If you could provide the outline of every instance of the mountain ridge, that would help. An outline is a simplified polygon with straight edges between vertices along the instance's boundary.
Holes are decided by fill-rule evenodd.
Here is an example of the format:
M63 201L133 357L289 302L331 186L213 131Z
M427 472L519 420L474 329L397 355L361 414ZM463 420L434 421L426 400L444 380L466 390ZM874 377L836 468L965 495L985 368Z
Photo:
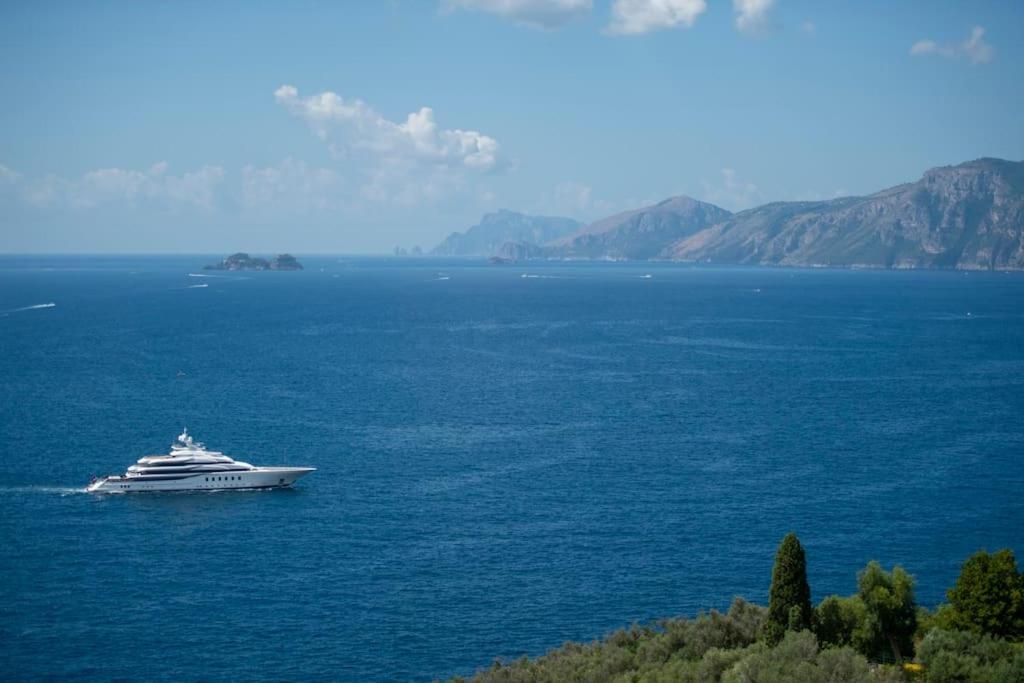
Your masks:
M509 260L546 259L660 260L782 266L901 268L947 268L981 270L1024 269L1024 162L984 157L970 161L927 169L917 181L898 184L867 195L812 201L777 201L734 213L712 204L681 195L647 206L617 213L584 225L572 219L526 215L508 211L489 214L465 233L453 233L432 252L438 255L500 256Z
M919 180L884 189L869 195L812 202L775 202L734 214L730 219L669 245L659 256L673 260L766 265L901 268L1024 269L1024 163L984 157L954 166L936 167L925 172Z
M469 228L464 232L452 232L430 253L440 256L467 256L488 257L496 254L505 243L518 243L543 244L578 229L582 224L574 219L554 216L535 216L504 209L484 214L479 223Z

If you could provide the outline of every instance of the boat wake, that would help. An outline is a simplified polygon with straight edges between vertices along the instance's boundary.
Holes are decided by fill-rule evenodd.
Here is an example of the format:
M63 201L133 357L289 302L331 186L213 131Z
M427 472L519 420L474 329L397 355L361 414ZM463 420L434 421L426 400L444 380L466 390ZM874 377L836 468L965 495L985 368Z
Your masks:
M200 284L196 284L187 286L187 288L206 288L210 286L206 283L202 283Z
M50 302L49 303L45 303L21 307L0 312L3 315L8 315L14 313L42 309L46 309L56 307L56 303Z
M31 486L0 486L0 494L9 493L34 493L55 494L63 496L86 493L86 487L80 487L29 485Z

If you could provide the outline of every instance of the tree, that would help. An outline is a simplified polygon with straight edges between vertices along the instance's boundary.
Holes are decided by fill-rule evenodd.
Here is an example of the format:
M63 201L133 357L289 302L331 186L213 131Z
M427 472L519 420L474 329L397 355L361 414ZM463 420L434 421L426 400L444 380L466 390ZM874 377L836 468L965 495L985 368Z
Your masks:
M815 610L814 631L821 645L827 647L852 645L854 641L854 634L867 619L867 612L864 603L858 596L844 597L833 595L824 599Z
M811 627L813 615L810 598L810 589L807 581L805 552L796 535L790 532L784 538L778 548L773 569L769 598L769 611L765 631L765 638L772 644L779 642L786 630L800 631Z
M872 561L858 575L858 596L865 606L867 617L853 635L854 644L857 649L870 657L883 658L888 647L894 659L898 663L905 653L909 654L912 650L912 639L916 629L916 607L914 599L914 580L901 566L895 566L891 573L885 571L878 562Z
M1007 548L992 554L982 551L975 553L964 563L954 588L947 591L947 597L955 612L954 622L958 627L968 630L1013 639L1024 637L1024 576L1018 570L1013 552Z

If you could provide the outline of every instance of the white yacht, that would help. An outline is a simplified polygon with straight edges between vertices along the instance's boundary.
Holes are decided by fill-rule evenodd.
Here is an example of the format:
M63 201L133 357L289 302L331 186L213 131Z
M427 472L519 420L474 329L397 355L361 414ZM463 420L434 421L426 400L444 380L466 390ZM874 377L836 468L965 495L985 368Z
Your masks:
M185 428L172 445L170 454L145 456L129 467L124 475L113 475L93 479L87 488L88 492L121 493L161 491L282 488L290 486L301 477L316 469L305 467L260 467L234 460L220 452L206 450L202 443L194 441Z

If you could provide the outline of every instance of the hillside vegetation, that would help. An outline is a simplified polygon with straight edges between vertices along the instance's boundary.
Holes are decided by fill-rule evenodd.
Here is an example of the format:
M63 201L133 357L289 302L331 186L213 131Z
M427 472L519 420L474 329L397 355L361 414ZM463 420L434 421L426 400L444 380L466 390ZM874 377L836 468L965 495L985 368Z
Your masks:
M615 631L601 640L584 644L570 642L535 659L498 660L469 679L478 683L709 683L769 683L796 681L803 683L842 683L914 681L925 683L1024 683L1024 575L1018 569L1012 551L978 552L965 562L955 586L946 592L949 601L933 612L915 605L913 577L897 565L890 572L872 561L857 575L857 591L849 596L830 596L811 606L804 551L795 535L789 534L780 545L773 570L768 608L736 598L726 614L715 611L689 619L671 619Z

